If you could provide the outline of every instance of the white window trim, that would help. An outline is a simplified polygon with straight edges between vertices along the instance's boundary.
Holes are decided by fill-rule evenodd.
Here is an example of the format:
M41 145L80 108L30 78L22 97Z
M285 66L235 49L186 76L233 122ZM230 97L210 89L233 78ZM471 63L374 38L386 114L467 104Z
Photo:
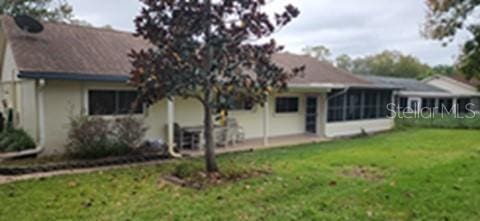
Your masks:
M142 113L137 113L129 115L129 114L107 115L90 115L89 104L89 92L92 91L136 91L133 87L132 89L121 87L86 87L83 89L84 101L84 106L85 114L86 116L102 118L107 120L124 118L129 116L138 117L146 117L147 115L147 107L144 103L143 105L143 109Z

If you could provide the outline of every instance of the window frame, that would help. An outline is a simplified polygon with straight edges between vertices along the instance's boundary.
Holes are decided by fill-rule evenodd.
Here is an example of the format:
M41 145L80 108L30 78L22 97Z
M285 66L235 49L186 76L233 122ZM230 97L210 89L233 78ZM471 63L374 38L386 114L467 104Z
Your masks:
M275 114L298 114L300 111L300 98L297 96L282 96L280 97L275 97ZM279 105L278 103L279 99L292 99L296 100L296 107L294 108L289 109L285 111L279 111Z
M375 120L386 119L391 117L387 107L388 104L392 103L393 91L376 89L351 89L345 93L329 99L328 98L327 123L348 122L356 121ZM333 94L338 93L338 91L328 93L328 97Z
M133 89L129 89L109 88L89 88L84 91L85 108L87 116L100 117L119 117L131 115L136 116L144 115L146 112L146 107L143 103L139 108L139 111L129 112L131 111L127 112L124 113L120 111L121 106L120 97L120 93L130 92L131 93L137 93L137 91ZM114 109L115 109L114 113L98 114L94 114L91 109L91 92L114 92L115 94Z

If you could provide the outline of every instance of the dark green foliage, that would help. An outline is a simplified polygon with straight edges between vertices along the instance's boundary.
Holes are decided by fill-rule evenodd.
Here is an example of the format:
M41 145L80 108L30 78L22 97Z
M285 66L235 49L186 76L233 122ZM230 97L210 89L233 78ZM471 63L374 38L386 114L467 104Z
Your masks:
M431 118L419 118L421 117L413 118L415 117L409 118L396 118L396 125L399 127L410 127L431 128L437 128L460 129L480 129L480 116L476 116L472 118L462 117L463 118L456 117L453 115L437 115Z
M23 130L19 129L9 129L2 132L0 134L0 152L14 152L26 150L30 149L34 149L36 147L35 143L31 137Z
M259 39L267 39L299 15L298 9L288 4L283 12L271 16L264 11L267 1L239 0L201 1L167 0L152 1L148 0L140 0L143 6L140 15L135 19L136 35L143 38L151 43L151 49L130 52L133 68L131 82L137 87L142 102L151 105L163 99L176 97L193 98L202 103L204 111L204 132L206 152L206 167L209 172L219 171L215 162L212 114L230 106L231 102L241 94L255 104L262 104L268 98L268 94L286 90L288 80L302 72L304 67L286 69L279 66L272 60L272 56L284 49L272 39L266 43L262 43Z
M337 66L357 74L384 76L394 77L417 78L422 78L432 72L432 70L428 65L423 63L417 58L411 55L407 55L397 51L390 51L386 50L378 54L371 55L354 59L349 58L347 55L343 55L337 58Z
M0 14L14 16L22 14L26 14L39 19L51 21L69 21L73 20L73 10L72 6L65 1L43 0L4 0L0 2Z
M94 159L115 156L120 156L132 153L142 140L146 131L142 121L129 117L128 117L114 121L108 121L102 118L80 116L78 117L72 117L70 121L70 129L68 135L68 140L67 149L70 156L81 159Z
M443 41L445 45L453 41L455 36L460 32L468 31L470 35L463 47L463 52L458 61L460 69L467 78L480 78L480 22L477 15L480 4L478 0L447 1L441 0L427 0L428 12L428 17L423 31L426 37L438 40ZM462 33L462 37L468 36L463 34Z

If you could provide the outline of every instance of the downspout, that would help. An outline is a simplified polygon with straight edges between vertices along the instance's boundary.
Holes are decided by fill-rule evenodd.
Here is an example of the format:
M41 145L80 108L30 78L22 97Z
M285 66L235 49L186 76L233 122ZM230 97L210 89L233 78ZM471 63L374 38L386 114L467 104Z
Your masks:
M0 154L0 162L5 161L3 160L11 159L28 156L37 155L44 151L45 138L44 105L44 92L43 90L46 84L45 79L41 79L37 81L39 86L36 85L36 96L37 100L36 107L38 121L38 133L39 139L37 147L34 149L17 152L8 153Z
M346 87L345 89L337 93L332 95L333 96L329 96L328 95L327 100L330 100L339 96L346 94L350 89L350 87Z
M168 133L167 131L168 135L167 141L168 151L169 155L174 158L179 158L183 156L175 151L174 148L175 147L174 138L174 105L173 100L167 99L167 109Z
M45 114L44 95L44 91L46 84L46 83L45 79L39 79L38 81L37 94L38 98L37 99L37 106L38 110L37 111L38 115L39 137L39 144L42 150L45 144Z

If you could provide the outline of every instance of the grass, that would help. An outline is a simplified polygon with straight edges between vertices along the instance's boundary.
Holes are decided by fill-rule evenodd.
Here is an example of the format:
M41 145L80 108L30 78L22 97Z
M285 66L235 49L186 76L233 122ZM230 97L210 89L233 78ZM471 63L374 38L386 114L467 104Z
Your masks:
M423 129L408 129L366 138L239 154L224 155L219 158L220 167L230 169L237 165L270 168L273 174L249 179L234 183L226 183L201 190L179 187L165 182L160 177L174 170L176 163L164 165L67 176L9 184L0 186L0 220L300 220L480 220L480 131L470 130ZM371 174L375 179L371 179L361 173ZM194 160L193 164L202 163Z

